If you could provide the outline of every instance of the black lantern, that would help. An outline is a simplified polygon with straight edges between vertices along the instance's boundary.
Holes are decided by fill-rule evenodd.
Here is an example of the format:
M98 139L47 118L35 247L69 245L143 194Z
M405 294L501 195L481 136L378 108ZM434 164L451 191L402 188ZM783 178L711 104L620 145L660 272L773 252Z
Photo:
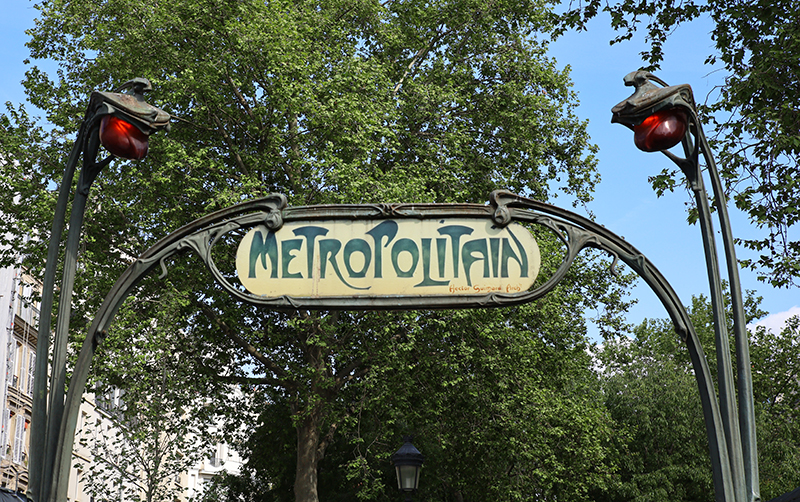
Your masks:
M404 443L399 450L392 455L391 459L395 466L399 490L407 493L408 496L406 500L411 500L411 494L417 490L418 486L421 467L424 461L424 457L411 442L413 438L412 436L404 436Z

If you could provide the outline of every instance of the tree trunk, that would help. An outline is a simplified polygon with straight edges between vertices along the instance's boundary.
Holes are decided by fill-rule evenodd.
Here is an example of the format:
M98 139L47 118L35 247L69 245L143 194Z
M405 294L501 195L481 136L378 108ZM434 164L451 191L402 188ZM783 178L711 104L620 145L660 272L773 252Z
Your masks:
M295 502L318 502L317 480L318 466L319 424L319 412L314 410L297 425L297 457L296 474L294 488Z

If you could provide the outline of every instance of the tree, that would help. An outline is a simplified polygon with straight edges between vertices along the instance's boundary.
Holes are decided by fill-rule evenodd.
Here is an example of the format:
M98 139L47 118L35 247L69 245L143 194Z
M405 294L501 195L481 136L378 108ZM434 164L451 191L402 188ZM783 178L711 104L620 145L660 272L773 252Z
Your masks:
M534 499L586 500L589 490L602 490L615 466L607 457L610 427L597 393L586 346L583 313L590 289L614 291L603 263L585 263L564 280L556 292L534 305L490 311L383 314L374 327L363 323L346 337L370 363L361 378L352 380L339 393L336 405L340 420L330 424L337 434L326 436L325 449L318 465L318 493L321 500L392 500L395 482L389 459L405 433L413 432L427 458L423 497L431 500ZM258 419L245 430L234 428L230 443L242 445L244 458L248 459L241 476L225 478L223 491L230 500L291 501L297 450L293 444L297 423L296 403L279 388L265 387L259 391ZM545 278L559 262L545 246Z
M347 390L345 400L353 410L326 452L319 469L319 498L332 501L360 500L387 501L397 498L395 476L389 458L402 442L403 434L414 433L414 442L425 456L419 499L466 502L482 500L589 500L592 492L605 490L616 467L609 454L613 426L601 400L578 314L557 295L544 305L521 307L511 314L503 310L471 312L446 310L417 319L407 332L393 340L394 351L385 353L391 360L377 361L368 375ZM290 413L275 411L289 406L274 398L265 405L257 427L240 435L249 459L241 476L224 479L224 500L291 501L292 466L296 453Z
M568 75L555 69L538 34L552 28L547 4L501 0L488 4L471 0L444 0L423 5L416 2L208 0L156 1L108 0L101 2L44 2L29 44L32 59L53 59L60 65L57 79L32 65L24 82L31 102L47 114L47 130L20 106L11 106L2 118L0 159L8 159L0 179L2 189L20 196L21 204L0 200L0 213L17 218L5 225L12 235L47 235L53 204L51 184L60 178L63 159L93 89L111 89L132 76L148 76L156 90L147 100L173 114L175 122L171 133L152 137L149 157L139 162L112 162L95 183L87 216L75 305L77 319L89 319L111 282L132 259L163 236L211 210L276 191L284 192L294 205L346 202L484 202L492 189L507 188L546 201L556 185L579 203L589 200L596 175L584 123L576 119ZM192 264L172 263L168 291L191 291L171 329L173 349L217 398L230 383L263 389L269 400L252 401L288 413L297 440L293 490L296 501L317 501L319 466L339 431L353 415L346 394L381 361L391 361L392 340L412 330L419 314L339 312L275 314L231 303L209 277ZM617 289L596 284L576 284L574 309L610 296L613 311L620 307ZM127 309L145 313L165 290L159 280L147 279ZM24 254L34 273L41 273L42 245L17 239L10 243ZM123 333L110 333L109 346L118 346Z
M753 335L751 358L754 362L754 394L757 407L759 461L760 477L763 497L766 501L800 487L800 429L798 425L800 414L800 369L797 364L800 359L800 317L794 316L788 320L782 330L778 334L759 325Z
M81 481L95 500L119 500L149 502L174 499L181 491L180 476L201 461L208 449L210 423L192 409L199 405L202 412L207 402L196 403L202 380L186 371L191 368L181 364L170 340L174 316L178 316L181 294L171 296L162 294L149 326L144 328L138 319L125 318L131 315L138 317L143 311L125 309L115 329L122 334L105 347L108 357L100 358L101 365L107 366L96 371L104 377L96 381L94 388L96 405L105 412L106 419L83 425L80 442L91 453L91 462L81 466Z
M589 500L591 492L605 490L616 467L608 453L612 438L612 423L601 402L580 323L572 323L571 308L557 296L543 305L522 308L511 316L501 311L486 312L480 321L470 318L469 328L450 332L446 325L460 322L458 313L436 330L441 334L438 340L415 340L438 352L435 357L418 358L405 384L415 390L402 421L418 435L417 445L426 454L425 483L421 499L466 502L485 500L559 500L566 501ZM394 437L399 438L401 430L396 430ZM546 312L559 313L548 317Z
M646 22L646 40L651 47L642 56L647 69L656 70L663 56L663 44L677 26L703 16L709 16L716 25L711 34L716 50L706 58L709 64L721 63L727 77L717 96L708 96L701 107L702 119L712 126L712 147L716 150L721 171L737 207L746 213L756 226L765 230L763 237L742 240L742 246L760 253L759 258L743 260L743 265L759 271L760 278L777 287L797 286L800 275L800 243L794 230L800 219L796 208L800 199L796 178L800 153L800 69L796 63L800 58L800 29L796 21L800 15L800 5L789 0L770 1L716 0L675 2L671 1L624 1L604 3L599 0L590 0L567 10L560 19L562 30L570 28L584 29L586 21L604 11L610 14L612 26L621 33L612 43L631 38L641 23ZM666 170L652 179L657 191L674 188L678 183L675 170Z
M668 320L646 321L634 329L635 339L624 337L606 343L599 354L606 405L618 431L615 451L619 467L609 491L595 500L626 500L649 501L672 499L697 501L714 500L714 495L707 439L699 396L687 353Z
M700 402L688 354L668 320L647 320L634 330L635 339L621 338L605 344L599 355L606 404L619 432L616 453L620 468L613 489L596 500L714 500L707 441ZM800 483L798 464L800 457L797 396L800 391L797 363L800 357L797 341L798 318L793 318L778 335L758 326L751 334L751 359L753 370L761 494L764 501L795 489ZM708 358L712 375L716 375L712 310L708 300L701 296L693 298L689 313ZM752 292L746 296L745 310L748 323L765 316Z

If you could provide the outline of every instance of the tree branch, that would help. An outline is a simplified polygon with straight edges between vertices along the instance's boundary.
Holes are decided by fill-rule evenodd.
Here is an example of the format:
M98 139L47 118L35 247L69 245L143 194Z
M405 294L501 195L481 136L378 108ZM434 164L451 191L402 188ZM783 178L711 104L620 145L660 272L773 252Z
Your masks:
M245 165L243 160L239 154L236 150L233 145L232 140L225 130L223 125L220 119L215 113L211 113L211 116L215 123L218 131L222 136L226 144L232 153L235 159L237 165L242 172L246 174L249 172Z
M257 349L240 336L222 320L216 314L211 308L201 302L194 302L223 332L228 337L269 370L278 377L275 381L285 388L292 389L296 388L296 383L292 381L286 371L264 355Z
M442 37L435 37L427 44L416 53L412 60L408 65L403 75L399 81L398 81L393 90L393 94L396 95L403 84L406 78L412 71L417 65L428 53L433 46L436 41Z
M363 360L359 358L354 360L348 365L336 373L334 382L337 389L342 387L349 382L353 380L361 377L368 373L369 368L362 368L358 371L356 371L359 367L363 365Z
M228 72L226 70L226 78L237 100L244 110L247 115L251 118L254 118L252 110L247 103L240 91L238 87L233 81Z

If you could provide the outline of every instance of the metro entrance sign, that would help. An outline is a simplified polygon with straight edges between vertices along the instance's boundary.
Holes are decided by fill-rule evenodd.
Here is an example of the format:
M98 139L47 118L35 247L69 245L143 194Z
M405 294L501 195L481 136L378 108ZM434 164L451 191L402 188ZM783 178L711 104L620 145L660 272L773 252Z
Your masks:
M29 498L35 502L66 501L73 444L80 406L94 353L106 337L116 313L141 280L158 268L166 277L169 263L183 253L195 252L221 287L238 300L272 310L387 310L502 307L533 302L559 285L580 252L589 247L611 255L611 273L621 260L642 278L662 302L690 356L703 408L717 501L757 502L759 493L749 349L732 234L725 204L717 206L731 285L739 394L733 392L733 375L713 226L699 158L702 151L717 200L725 200L724 191L688 85L670 86L648 72L632 72L624 80L636 93L613 108L613 120L634 129L636 146L651 152L682 143L685 158L663 151L684 172L697 201L712 294L720 392L718 399L707 361L687 313L673 289L651 262L622 238L595 223L566 210L503 191L492 192L489 204L374 204L288 207L284 195L273 195L226 208L199 219L171 233L139 257L114 284L92 322L68 386L66 358L71 303L84 209L92 182L114 155L137 159L146 154L146 136L169 125L169 114L143 102L142 93L151 87L144 78L127 82L119 91L131 88L132 94L94 93L65 170L53 223L44 280L36 373L32 422ZM49 350L49 332L59 248L66 248L53 351ZM66 245L61 238L77 162L84 159L74 197ZM111 127L111 116L128 122L138 129ZM100 141L113 155L97 162ZM51 359L53 376L48 389L47 376ZM114 136L124 131L128 138ZM737 422L736 398L740 404ZM547 252L540 256L540 244Z
M332 220L320 222L291 222L276 232L262 225L249 231L239 245L236 262L238 277L246 289L254 294L265 296L342 296L484 294L491 292L519 292L528 290L533 284L539 269L540 259L537 243L529 231L519 224L500 227L489 219L447 218L420 219Z
M689 351L702 403L715 479L721 481L721 500L730 500L729 449L709 367L691 321L678 296L653 264L630 244L606 228L572 212L505 191L492 192L489 204L371 204L288 207L286 197L278 194L232 206L200 218L168 235L139 257L115 283L92 322L69 382L64 411L52 443L55 448L52 474L42 478L50 487L48 502L66 500L73 445L81 401L95 351L102 344L122 303L133 293L138 283L156 269L166 276L170 262L189 252L200 258L219 285L238 300L273 310L391 310L500 307L524 304L540 298L559 284L581 251L590 248L606 252L613 258L611 273L619 260L625 263L647 283L665 307L677 332ZM540 256L540 245L548 251Z

